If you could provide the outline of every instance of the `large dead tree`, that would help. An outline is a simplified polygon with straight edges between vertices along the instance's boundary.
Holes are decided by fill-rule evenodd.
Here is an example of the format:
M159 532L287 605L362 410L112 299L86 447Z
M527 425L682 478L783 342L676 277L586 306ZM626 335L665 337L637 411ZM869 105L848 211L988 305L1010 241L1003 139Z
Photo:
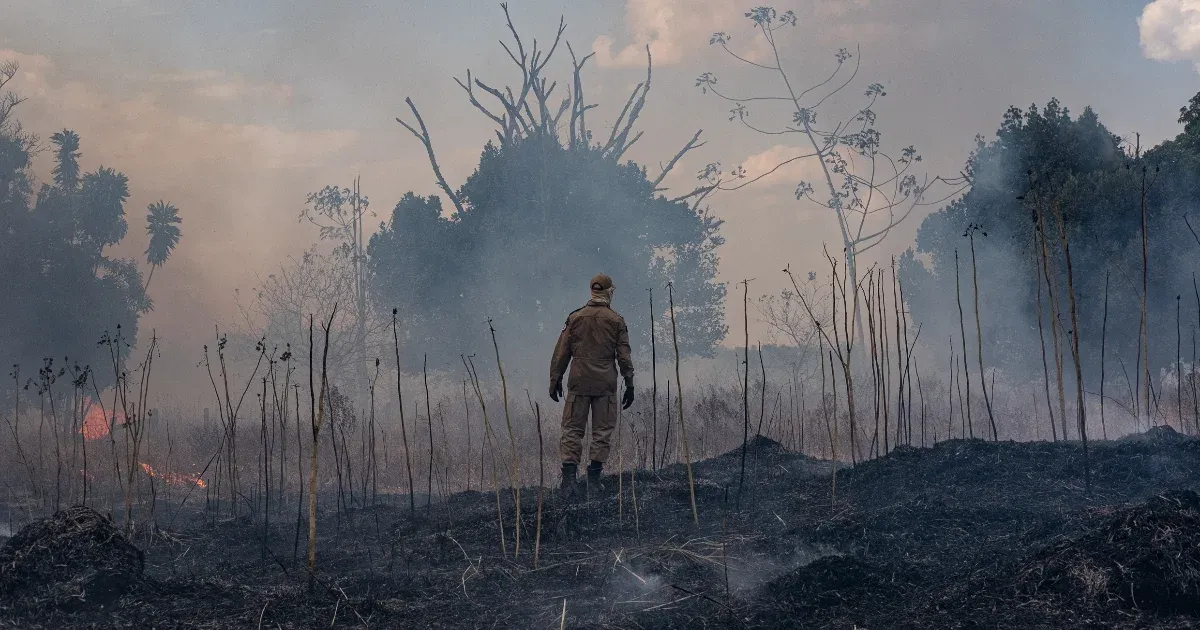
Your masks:
M495 125L495 135L501 147L522 139L539 135L553 136L568 149L593 149L614 160L618 160L644 135L635 126L645 106L652 80L652 58L648 45L646 78L634 87L604 141L600 142L587 124L587 112L599 106L585 100L582 71L594 53L579 57L564 37L566 22L561 18L551 46L543 49L535 38L528 48L514 25L506 3L501 3L512 42L500 41L500 45L519 71L519 82L501 87L477 78L468 68L465 79L454 78L472 105ZM459 214L465 211L462 198L446 179L437 159L431 135L416 105L411 98L405 98L413 121L396 118L425 148L438 186L450 200ZM571 57L572 77L561 98L554 95L559 83L545 76L545 70L561 44ZM667 191L661 184L685 154L705 144L699 141L702 130L697 130L690 140L664 164L660 164L661 171L652 181L658 192ZM717 182L708 180L702 172L703 184L691 192L675 198L697 208L704 198L717 187Z

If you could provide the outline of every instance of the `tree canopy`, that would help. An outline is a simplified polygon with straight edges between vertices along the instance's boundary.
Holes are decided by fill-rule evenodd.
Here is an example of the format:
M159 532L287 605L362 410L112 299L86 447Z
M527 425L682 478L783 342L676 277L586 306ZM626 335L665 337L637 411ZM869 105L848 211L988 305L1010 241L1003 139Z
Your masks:
M371 238L368 251L376 302L381 309L398 306L407 343L417 355L441 353L444 361L488 347L486 319L492 317L518 358L546 358L567 314L588 300L587 280L600 271L613 276L617 289L614 307L625 315L636 343L649 345L647 289L659 289L654 306L661 323L667 307L666 282L674 281L681 351L706 355L723 337L724 286L715 282L721 221L680 201L671 201L657 193L644 168L632 162L620 163L597 147L562 147L553 135L538 134L484 147L477 169L456 192L465 210L448 215L437 196L405 195L395 207L389 221Z
M1176 296L1180 296L1181 334L1185 339L1197 320L1200 295L1194 295L1191 270L1199 248L1185 221L1200 191L1200 126L1190 124L1200 98L1193 98L1190 106L1183 108L1179 121L1190 127L1181 135L1145 152L1111 133L1089 107L1076 118L1055 99L1042 108L1008 109L993 141L979 138L965 168L973 187L960 198L925 218L918 233L916 247L901 262L914 319L954 330L958 326L955 302L955 251L958 256L965 305L972 291L968 230L971 225L982 226L975 239L984 341L993 363L1016 371L1035 368L1037 335L1037 272L1034 217L1040 210L1047 219L1048 239L1057 244L1056 216L1060 213L1071 250L1079 305L1081 357L1091 372L1097 373L1103 332L1110 361L1122 360L1132 373L1139 356L1142 255L1142 192L1144 188L1148 230L1148 316L1152 367L1168 367L1176 361ZM1056 246L1050 257L1050 268L1062 281L1067 269ZM1044 326L1051 326L1048 296L1043 293ZM1061 312L1059 325L1064 335L1075 334Z
M103 166L84 174L79 165L81 138L68 128L50 136L54 159L53 182L42 184L35 193L30 161L38 139L20 128L9 107L0 118L0 286L5 287L5 299L0 302L0 344L6 359L19 366L16 372L21 381L36 374L46 358L67 359L74 364L91 367L99 378L112 378L110 347L97 344L104 338L119 340L119 358L123 358L137 338L138 318L151 307L136 260L106 255L106 249L124 239L128 230L125 206L130 194L128 179L123 173ZM164 263L180 238L176 208L162 202L149 207L148 228L150 233L149 262L154 268ZM0 75L0 89L15 72L15 64L8 64Z

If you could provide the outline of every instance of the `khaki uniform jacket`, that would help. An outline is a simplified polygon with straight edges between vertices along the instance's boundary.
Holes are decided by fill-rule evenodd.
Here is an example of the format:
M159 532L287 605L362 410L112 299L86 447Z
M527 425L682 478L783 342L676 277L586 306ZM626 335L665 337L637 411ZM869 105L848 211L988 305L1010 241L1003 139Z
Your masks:
M569 364L571 368L567 388L568 393L586 396L601 396L617 393L617 366L626 382L632 382L634 373L627 325L623 317L606 304L590 301L586 306L570 314L556 344L551 362L550 373L552 384L561 380Z

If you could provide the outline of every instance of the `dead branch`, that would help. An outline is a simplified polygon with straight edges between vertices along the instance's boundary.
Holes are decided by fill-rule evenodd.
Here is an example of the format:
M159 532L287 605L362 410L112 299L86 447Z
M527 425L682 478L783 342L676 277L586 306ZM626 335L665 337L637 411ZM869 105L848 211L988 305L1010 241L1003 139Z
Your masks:
M503 129L507 129L507 124L504 118L494 114L478 101L471 86L473 82L471 71L467 69L467 79L465 83L456 77L454 78L455 82L467 92L471 104L481 111L485 115Z
M610 135L605 145L605 150L608 150L615 142L622 123L645 83L638 83L632 91L616 120L611 130Z
M408 105L414 116L420 129L420 132L397 116L396 120L418 139L425 146L431 166L439 186L451 200L460 216L466 212L459 197L450 186L444 176L437 162L431 139L421 115L410 97L406 97L405 101Z
M683 156L689 151L702 146L707 143L696 143L702 132L702 129L697 131L685 146L681 149L675 155L667 164L663 169L661 174L653 181L652 186L656 188L669 173Z
M586 146L588 139L585 117L586 111L598 105L584 105L581 71L588 59L595 55L594 52L584 56L581 61L577 59L568 40L567 47L572 59L574 88L572 94L571 115L569 137L571 147L575 148L580 141Z
M615 151L614 156L618 158L633 144L626 141L645 104L647 96L651 86L652 68L652 61L649 44L646 48L647 60L647 76L645 81L633 90L638 96L622 127L620 132L605 145L602 152L606 154L610 151Z

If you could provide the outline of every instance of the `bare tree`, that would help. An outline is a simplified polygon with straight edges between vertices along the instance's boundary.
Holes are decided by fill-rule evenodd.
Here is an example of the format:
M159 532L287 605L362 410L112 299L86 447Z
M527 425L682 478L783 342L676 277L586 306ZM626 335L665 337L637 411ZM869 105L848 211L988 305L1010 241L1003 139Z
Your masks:
M827 209L837 222L843 243L848 285L858 286L858 257L883 242L890 232L918 207L938 204L961 191L965 181L916 174L913 167L922 160L911 144L895 154L883 151L881 134L876 127L876 103L887 94L879 82L866 86L862 107L842 112L830 111L830 99L844 93L857 78L860 68L860 56L843 47L836 52L834 70L822 80L815 80L806 87L796 82L793 73L784 65L777 38L781 28L798 25L794 11L780 13L770 7L758 7L744 13L766 45L771 59L760 62L734 52L728 45L732 38L727 32L716 32L709 38L743 66L767 71L778 77L780 92L763 95L734 94L719 86L716 74L703 72L695 81L701 91L733 104L729 118L752 131L784 141L795 138L803 148L759 175L750 176L739 166L727 175L730 181L722 184L720 164L710 164L706 171L718 190L734 191L766 179L788 164L807 161L820 166L821 182L798 182L795 197ZM783 105L791 114L790 121L770 128L752 121L748 103L759 105ZM853 321L857 322L857 335L848 330L848 341L863 334L857 290L853 297ZM952 191L936 200L928 200L927 192L938 182L949 184Z
M536 136L553 136L568 149L589 148L601 151L604 157L618 161L645 133L634 129L645 105L651 85L652 61L648 45L646 78L634 87L604 141L600 143L586 122L588 111L599 106L585 102L582 70L594 53L579 58L564 37L567 25L561 18L554 38L549 48L540 47L536 38L528 48L513 23L506 3L501 3L512 43L500 42L501 47L519 71L519 83L500 87L481 80L468 69L465 78L454 78L472 105L495 125L496 138L502 147L524 138ZM395 119L425 147L437 185L447 196L461 215L465 210L461 197L442 172L428 128L412 98L406 98L413 122ZM544 76L546 67L560 45L565 45L571 58L572 80L561 100L554 95L559 83ZM651 179L657 192L669 190L660 185L685 154L705 144L698 141L703 130L697 130L688 142L661 167L661 172ZM673 200L690 202L694 209L717 186L706 181L692 191Z
M236 341L230 348L243 352L254 345L254 341L265 338L278 347L289 343L299 361L307 360L304 340L307 333L306 315L334 303L353 303L357 301L356 272L351 257L334 254L321 254L314 247L297 257L291 257L274 273L259 278L248 296L239 291L235 301L239 309L239 319L236 323ZM330 375L357 374L354 368L363 354L379 357L386 349L388 323L366 309L362 320L353 309L339 309L330 325L329 358ZM248 356L238 356L238 360L253 358Z
M337 242L332 254L335 259L342 259L348 263L352 294L344 297L354 304L353 364L354 386L351 390L361 398L366 389L368 381L367 330L368 324L366 264L364 226L369 207L369 199L361 194L360 178L356 177L351 188L339 188L335 186L326 186L319 191L309 194L304 208L299 214L299 221L307 221L320 228L320 238Z

